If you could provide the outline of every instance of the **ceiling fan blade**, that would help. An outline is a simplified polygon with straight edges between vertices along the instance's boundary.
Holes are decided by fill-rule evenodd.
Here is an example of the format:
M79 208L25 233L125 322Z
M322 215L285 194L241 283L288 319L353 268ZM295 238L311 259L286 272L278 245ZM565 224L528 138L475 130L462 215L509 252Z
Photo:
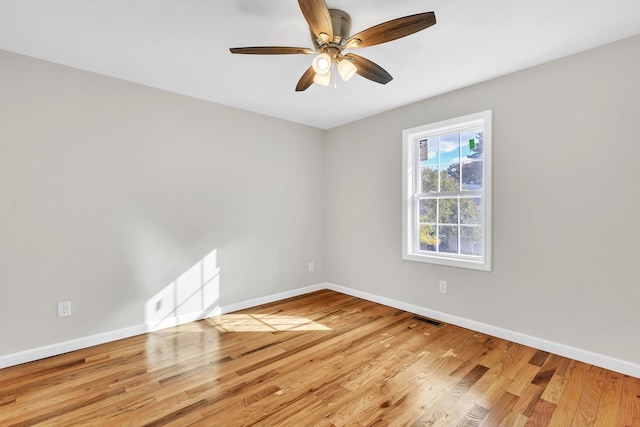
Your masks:
M388 72L378 65L371 61L355 54L349 53L344 56L350 59L352 58L357 69L356 73L365 78L381 84L386 84L392 80L393 78Z
M427 28L435 24L436 20L434 12L427 12L399 18L376 25L360 32L354 35L347 40L346 48L351 48L372 46L390 41L407 36Z
M303 91L310 87L314 82L315 72L313 69L313 67L309 67L302 76L298 82L295 90L298 91Z
M260 47L250 47L230 48L230 52L236 54L259 54L268 55L291 54L311 54L316 52L310 48L290 47L264 46Z
M324 0L298 0L299 6L311 30L315 36L322 39L321 34L325 33L328 37L326 41L333 40L333 27L331 17L327 6Z

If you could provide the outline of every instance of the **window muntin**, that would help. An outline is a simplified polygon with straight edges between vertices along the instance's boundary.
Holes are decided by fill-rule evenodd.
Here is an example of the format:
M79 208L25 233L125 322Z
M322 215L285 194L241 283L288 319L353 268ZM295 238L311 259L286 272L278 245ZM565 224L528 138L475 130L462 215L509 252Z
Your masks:
M405 174L403 184L406 199L403 206L404 216L403 255L405 259L486 270L490 270L490 168L490 163L491 111L479 113L403 131L403 153Z

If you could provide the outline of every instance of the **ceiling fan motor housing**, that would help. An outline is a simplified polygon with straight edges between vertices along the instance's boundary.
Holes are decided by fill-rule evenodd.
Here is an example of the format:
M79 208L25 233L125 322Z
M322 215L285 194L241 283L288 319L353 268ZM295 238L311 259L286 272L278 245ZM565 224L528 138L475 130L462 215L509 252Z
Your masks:
M346 12L336 9L329 9L333 28L334 38L326 44L334 44L343 47L350 35L351 27L351 18ZM310 31L312 41L316 50L320 49L321 47L316 36Z

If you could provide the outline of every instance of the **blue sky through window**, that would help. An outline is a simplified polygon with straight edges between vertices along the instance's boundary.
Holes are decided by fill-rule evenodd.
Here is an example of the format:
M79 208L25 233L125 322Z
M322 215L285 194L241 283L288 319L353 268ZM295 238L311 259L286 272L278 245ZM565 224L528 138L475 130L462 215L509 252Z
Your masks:
M451 163L460 163L460 157L464 158L474 153L470 146L469 140L475 138L476 132L464 132L463 134L455 133L429 138L427 142L428 146L428 160L424 160L420 162L420 167L434 166L439 165L439 170L446 170ZM462 146L460 151L460 141ZM477 142L477 138L474 140Z

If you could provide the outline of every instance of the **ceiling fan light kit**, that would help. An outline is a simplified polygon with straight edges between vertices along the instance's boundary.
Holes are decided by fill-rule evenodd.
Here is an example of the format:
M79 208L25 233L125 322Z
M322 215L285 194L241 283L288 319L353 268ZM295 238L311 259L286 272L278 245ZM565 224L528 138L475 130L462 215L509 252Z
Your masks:
M386 70L368 59L351 53L343 54L344 49L362 48L383 43L407 36L432 26L436 23L434 12L421 13L391 20L369 28L350 37L351 21L350 16L342 10L328 9L324 0L298 0L301 11L309 26L315 50L307 48L270 46L231 48L231 53L238 54L316 54L311 65L300 78L295 91L304 91L314 83L336 89L336 74L339 74L343 81L347 81L356 74L380 84L385 84L394 79Z

